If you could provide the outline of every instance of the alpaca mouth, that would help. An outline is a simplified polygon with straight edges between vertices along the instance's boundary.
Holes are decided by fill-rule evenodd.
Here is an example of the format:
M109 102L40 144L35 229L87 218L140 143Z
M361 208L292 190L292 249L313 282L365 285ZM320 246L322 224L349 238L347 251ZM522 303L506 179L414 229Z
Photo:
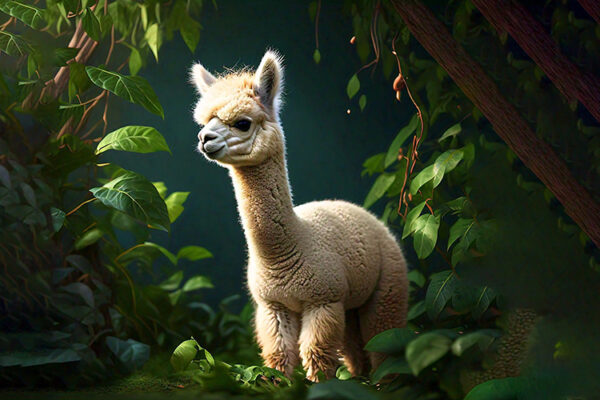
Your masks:
M216 149L207 149L206 146L203 146L203 149L206 156L212 159L216 158L218 152L219 153L225 146L225 144L223 144L223 145Z

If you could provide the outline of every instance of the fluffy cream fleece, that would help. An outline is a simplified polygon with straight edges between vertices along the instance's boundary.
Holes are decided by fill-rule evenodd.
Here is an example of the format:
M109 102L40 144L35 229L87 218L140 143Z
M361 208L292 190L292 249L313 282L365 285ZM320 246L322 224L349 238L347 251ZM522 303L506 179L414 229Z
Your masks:
M328 378L334 376L340 354L352 374L358 375L378 366L384 357L380 354L366 354L363 348L368 340L383 330L404 326L406 322L408 287L406 263L399 245L388 229L372 214L360 207L344 201L328 200L293 206L286 166L284 136L278 118L283 79L282 60L275 52L267 51L255 73L244 71L215 77L197 63L192 69L192 80L201 96L193 115L201 127L199 149L209 159L229 169L248 246L249 257L247 275L249 289L256 306L255 323L256 336L266 365L290 375L301 359L308 379L316 381L319 370Z

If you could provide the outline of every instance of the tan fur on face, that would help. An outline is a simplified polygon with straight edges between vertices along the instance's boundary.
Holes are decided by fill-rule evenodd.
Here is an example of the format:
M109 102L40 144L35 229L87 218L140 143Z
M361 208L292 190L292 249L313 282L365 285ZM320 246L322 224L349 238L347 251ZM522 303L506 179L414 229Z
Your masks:
M194 114L197 121L205 126L200 133L202 138L218 133L219 138L201 148L208 158L229 169L248 246L248 286L256 306L255 321L256 337L266 365L290 375L300 359L309 379L315 381L320 370L327 377L333 377L341 354L353 374L359 375L368 373L368 361L375 369L384 358L379 354L368 354L363 350L365 343L378 333L387 329L403 327L406 322L408 291L407 269L403 254L393 235L377 218L363 208L344 201L332 200L313 202L294 207L289 184L285 156L285 142L278 116L282 80L281 58L273 52L266 52L256 74L245 71L216 78L198 64L194 67L192 75L201 97ZM255 131L245 135L228 126L245 117L251 118ZM244 141L244 154L236 153L234 145L217 150L219 145L232 138Z

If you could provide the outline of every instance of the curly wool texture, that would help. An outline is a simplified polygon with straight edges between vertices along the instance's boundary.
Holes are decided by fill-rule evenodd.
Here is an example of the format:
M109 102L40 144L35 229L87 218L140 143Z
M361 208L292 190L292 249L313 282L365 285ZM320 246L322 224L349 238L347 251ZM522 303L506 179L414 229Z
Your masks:
M386 226L365 209L345 201L327 200L293 206L286 165L284 137L278 118L278 105L282 82L281 57L268 51L256 73L250 76L248 71L216 79L200 66L196 75L202 79L196 84L202 96L193 115L200 124L210 122L220 132L230 128L223 126L240 117L251 118L256 127L255 135L247 135L252 141L252 152L240 154L226 149L215 161L230 170L241 219L247 241L249 258L247 272L249 290L256 305L255 324L256 336L266 365L290 375L301 359L309 380L316 381L319 370L328 378L334 376L340 354L352 374L365 374L370 366L376 368L384 357L380 354L367 354L363 349L367 341L383 330L406 326L408 287L406 262L398 243Z

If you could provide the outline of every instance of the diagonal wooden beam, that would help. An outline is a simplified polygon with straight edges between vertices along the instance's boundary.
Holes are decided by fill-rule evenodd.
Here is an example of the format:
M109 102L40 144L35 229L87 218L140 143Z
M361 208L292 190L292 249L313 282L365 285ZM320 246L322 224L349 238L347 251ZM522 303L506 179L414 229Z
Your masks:
M507 32L543 71L559 90L570 102L577 100L600 122L600 79L593 75L582 71L566 57L562 54L558 45L539 22L529 13L525 7L515 0L470 0L499 32ZM599 4L599 0L594 0Z
M457 85L490 122L496 132L525 164L554 194L563 205L567 214L573 219L598 247L600 247L600 208L585 188L580 185L572 175L563 160L559 158L548 144L537 137L512 104L503 97L497 86L486 74L480 65L475 62L427 7L417 0L392 0L393 6L413 35L429 53L447 72Z

